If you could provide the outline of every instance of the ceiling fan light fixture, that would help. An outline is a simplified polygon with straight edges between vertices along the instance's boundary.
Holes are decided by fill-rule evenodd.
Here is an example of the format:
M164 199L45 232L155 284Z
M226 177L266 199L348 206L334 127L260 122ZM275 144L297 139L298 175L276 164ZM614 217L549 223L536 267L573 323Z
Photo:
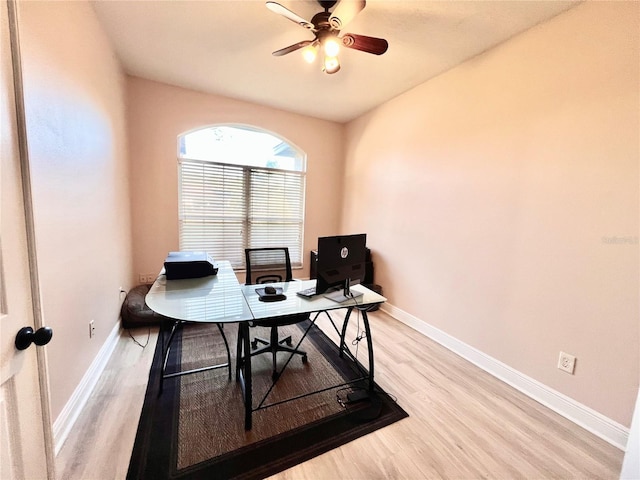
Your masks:
M340 70L340 64L338 58L336 57L325 56L324 61L324 66L323 71L328 74L332 74L335 73Z
M313 63L315 60L317 56L318 49L318 45L314 43L310 45L309 45L302 50L302 54L304 59L307 63Z
M336 37L329 37L324 40L323 45L324 51L326 56L331 57L337 57L340 49L340 46L338 42Z

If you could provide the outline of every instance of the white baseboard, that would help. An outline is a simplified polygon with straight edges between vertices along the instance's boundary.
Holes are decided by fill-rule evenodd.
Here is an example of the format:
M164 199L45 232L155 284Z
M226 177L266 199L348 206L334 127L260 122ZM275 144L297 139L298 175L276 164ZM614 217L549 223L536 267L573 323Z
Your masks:
M629 435L629 429L588 407L497 360L406 312L388 303L381 305L381 310L398 320L435 341L453 352L559 414L601 438L616 447L624 451L626 447Z
M428 337L497 378L618 448L624 451L629 437L629 429L588 407L522 373L408 313L386 302L381 307L382 311ZM53 424L55 451L57 455L87 401L117 344L120 332L120 324L117 323L62 411Z
M53 433L55 450L55 454L57 455L68 436L73 426L92 393L100 377L118 342L120 334L120 322L117 322L110 334L82 379L65 406L53 424Z

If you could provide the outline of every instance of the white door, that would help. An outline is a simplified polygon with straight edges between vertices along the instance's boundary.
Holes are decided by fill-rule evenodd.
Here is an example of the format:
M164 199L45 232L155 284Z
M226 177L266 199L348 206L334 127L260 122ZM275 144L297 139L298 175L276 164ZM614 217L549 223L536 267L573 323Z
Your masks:
M1 149L0 154L0 352L0 479L26 479L54 478L50 419L48 413L43 414L43 396L47 404L47 391L41 392L39 376L47 365L42 351L37 354L35 344L22 351L17 350L14 344L17 332L23 327L29 326L36 330L32 290L32 281L29 263L27 228L30 216L25 211L21 174L19 146L21 136L15 111L21 111L21 102L16 102L13 92L22 90L16 83L14 91L9 25L14 17L8 13L9 3L5 0L0 0L1 39L0 116Z

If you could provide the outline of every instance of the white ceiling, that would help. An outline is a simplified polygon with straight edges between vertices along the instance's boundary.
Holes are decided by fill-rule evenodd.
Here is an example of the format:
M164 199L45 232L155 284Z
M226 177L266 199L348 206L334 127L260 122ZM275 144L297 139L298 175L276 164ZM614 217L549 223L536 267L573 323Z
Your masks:
M351 120L380 104L537 24L546 20L575 5L575 1L545 0L456 1L452 0L368 0L365 9L342 31L388 39L389 51L380 56L343 48L339 56L342 67L338 73L329 75L322 72L319 63L308 65L298 51L279 57L271 56L273 51L313 37L312 33L267 9L264 1L253 0L145 1L101 1L91 2L99 19L111 40L126 72L132 75L201 91L249 101L311 116L341 122ZM307 20L323 10L315 0L280 0L281 4Z

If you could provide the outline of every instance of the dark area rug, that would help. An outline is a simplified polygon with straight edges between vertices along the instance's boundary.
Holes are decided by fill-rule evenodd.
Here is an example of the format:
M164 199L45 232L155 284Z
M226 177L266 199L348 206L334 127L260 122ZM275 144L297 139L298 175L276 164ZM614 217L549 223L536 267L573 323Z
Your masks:
M406 412L376 385L375 394L362 401L345 406L338 400L346 400L348 394L361 393L365 384L356 384L329 390L254 412L252 430L244 431L244 413L240 386L235 380L235 370L229 381L227 369L210 370L165 380L163 394L158 396L161 361L161 343L159 339L150 373L148 385L127 477L131 479L257 479L266 477L305 461L408 416ZM295 355L264 403L269 404L358 378L363 375L354 361L339 357L335 344L314 325L300 348L307 352L309 361L305 364ZM179 331L172 345L166 373L226 362L226 352L222 338L216 326L190 324ZM265 354L252 357L254 407L258 406L271 385L271 355ZM238 325L232 324L224 328L232 353L233 366ZM281 337L291 333L295 343L304 333L300 325L279 328ZM251 335L269 338L267 329L251 328ZM279 353L278 364L282 366L288 357L287 353Z

